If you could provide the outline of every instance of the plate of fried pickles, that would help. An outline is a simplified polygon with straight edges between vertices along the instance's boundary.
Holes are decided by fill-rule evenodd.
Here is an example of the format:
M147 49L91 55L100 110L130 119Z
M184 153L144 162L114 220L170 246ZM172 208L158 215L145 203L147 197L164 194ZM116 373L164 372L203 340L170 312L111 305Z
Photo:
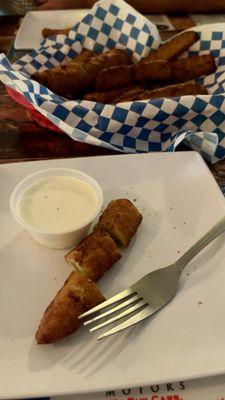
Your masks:
M79 318L80 314L125 289L149 272L174 262L213 225L224 215L224 198L202 158L197 152L183 152L103 156L82 158L40 161L2 165L0 179L2 189L1 198L0 218L3 228L0 232L0 344L1 348L0 369L1 382L0 399L29 398L71 394L78 394L156 384L224 373L224 321L222 317L224 310L224 259L225 255L224 240L222 236L191 262L183 276L176 298L161 312L139 324L103 340L97 340L98 336L106 331L106 327L96 332L89 332L90 325L84 326ZM74 168L92 175L101 185L104 195L103 209L83 238L67 249L55 250L39 245L11 215L9 205L10 196L16 184L28 174L55 167Z

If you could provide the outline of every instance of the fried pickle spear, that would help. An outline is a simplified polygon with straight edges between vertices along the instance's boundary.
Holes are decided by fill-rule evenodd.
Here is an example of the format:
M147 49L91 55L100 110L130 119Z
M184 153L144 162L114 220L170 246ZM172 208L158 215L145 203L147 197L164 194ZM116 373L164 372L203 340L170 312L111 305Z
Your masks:
M125 51L117 49L114 49L107 52L98 55L91 58L88 62L84 61L79 63L73 62L62 66L58 66L50 69L45 83L43 81L43 73L38 73L33 75L33 78L42 83L55 93L61 95L71 95L78 96L80 92L87 88L90 88L94 83L97 75L103 68L116 65L129 64L131 63L131 59Z
M119 260L121 256L119 250L114 241L107 232L99 229L97 229L90 234L85 238L71 251L65 256L67 262L75 267L75 269L83 273L90 279L95 282L115 263Z
M136 82L156 82L154 81L164 82L169 81L172 77L172 68L169 62L160 60L157 60L153 61L145 62L141 63L137 63L135 66L135 74L134 78Z
M76 55L77 56L66 64L69 65L75 63L79 64L85 62L86 62L96 54L91 51L86 49L83 49L80 54ZM52 69L49 69L41 72L37 72L32 75L31 78L46 86L48 86L48 80Z
M78 63L82 62L87 61L91 58L97 55L93 52L87 49L83 49L80 54L76 55L77 56L68 63L68 64L71 63ZM48 71L50 71L49 69Z
M115 88L127 85L137 82L143 82L147 80L156 81L160 80L162 81L166 81L170 79L172 75L172 71L171 67L168 62L164 61L157 61L145 63L139 63L135 65L127 66L128 65L115 66L101 70L97 76L95 85L97 91L106 91L111 90Z
M63 29L58 29L44 28L42 31L42 35L45 39L46 38L53 35L62 34L68 35L69 32L71 28Z
M94 282L90 281L84 274L77 272L72 272L64 285L57 294L46 310L36 333L36 340L38 344L43 344L54 343L75 332L80 326L81 322L78 318L78 316L105 300L105 299L101 292Z
M215 72L216 66L214 57L210 54L205 54L207 55L195 56L189 58L176 60L171 63L173 74L173 80L179 82L183 82L189 80L195 79L201 76L209 74Z
M120 87L110 91L104 92L94 92L86 93L83 97L84 100L92 101L97 102L108 104L112 103L113 101L124 93L131 90L137 89L141 89L141 90L145 89L146 85L144 84L132 84L134 85L129 85Z
M178 97L186 95L201 95L208 94L207 90L202 86L198 84L193 81L178 84L170 85L160 88L152 90L135 90L129 91L115 100L116 103L132 101L145 100L150 99L170 97Z
M193 31L186 31L188 32L184 32L179 35L174 37L165 43L160 46L157 50L152 52L143 60L144 62L156 60L165 60L169 61L174 60L181 54L185 51L192 45L199 40L199 37L197 33Z
M107 207L101 215L95 229L102 229L109 233L109 234L119 245L123 247L127 247L130 241L136 232L142 220L142 216L139 212L137 208L127 199L117 199L110 202Z
M115 89L116 87L120 87L121 82L125 83L146 82L150 83L153 82L182 82L200 77L200 76L209 74L214 72L216 68L214 57L210 54L208 55L194 56L189 58L172 61L160 61L160 60L138 63L130 69L130 66L116 66L103 69L98 75L96 79L96 90L105 91Z
M132 84L134 81L135 66L133 65L116 65L118 66L114 66L107 68L102 69L99 73L96 78L95 86L97 91L107 91L112 89L115 88Z
M134 101L138 100L139 96L143 94L144 93L148 92L149 93L150 91L142 89L133 89L124 93L120 96L115 99L114 98L114 103L116 103ZM148 96L147 98L149 98Z

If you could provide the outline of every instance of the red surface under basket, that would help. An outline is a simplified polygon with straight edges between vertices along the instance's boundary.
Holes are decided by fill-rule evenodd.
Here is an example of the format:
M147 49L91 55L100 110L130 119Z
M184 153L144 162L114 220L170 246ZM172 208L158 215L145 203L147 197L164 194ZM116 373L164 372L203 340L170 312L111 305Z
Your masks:
M59 133L64 133L63 131L59 129L59 128L46 118L39 112L26 100L24 96L20 94L11 88L10 87L6 87L7 92L12 99L16 102L26 107L32 120L33 120L42 127L52 130Z

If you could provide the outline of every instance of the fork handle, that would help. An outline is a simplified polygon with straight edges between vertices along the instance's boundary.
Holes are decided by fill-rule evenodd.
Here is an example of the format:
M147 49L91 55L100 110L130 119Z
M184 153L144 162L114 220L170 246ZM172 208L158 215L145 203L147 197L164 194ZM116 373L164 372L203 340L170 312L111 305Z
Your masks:
M196 242L193 246L178 259L176 263L181 273L186 265L204 248L212 241L221 234L225 231L225 217L224 217L216 223L203 237Z

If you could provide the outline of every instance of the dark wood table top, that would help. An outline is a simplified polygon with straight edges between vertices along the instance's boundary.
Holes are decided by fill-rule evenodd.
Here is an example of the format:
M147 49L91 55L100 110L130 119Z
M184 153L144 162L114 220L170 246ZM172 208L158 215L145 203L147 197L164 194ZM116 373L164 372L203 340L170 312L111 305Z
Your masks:
M26 109L13 101L7 94L4 87L0 82L0 163L49 159L59 158L117 154L122 154L110 150L73 141L70 137L65 134L56 133L41 127L31 120ZM20 21L20 17L0 17L0 51L7 53L14 39L15 33ZM194 22L188 16L170 16L170 21L174 28L172 31L162 30L160 32L163 39L168 38L178 32L194 25ZM210 167L214 176L220 185L225 185L225 160ZM181 150L189 150L183 143L179 148Z

